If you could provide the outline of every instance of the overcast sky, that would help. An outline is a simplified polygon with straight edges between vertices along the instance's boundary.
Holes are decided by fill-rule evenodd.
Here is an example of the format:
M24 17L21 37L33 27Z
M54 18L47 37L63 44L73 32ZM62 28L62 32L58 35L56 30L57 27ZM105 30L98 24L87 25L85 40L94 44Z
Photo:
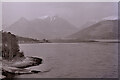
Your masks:
M61 2L56 3L58 2L43 2L45 3L41 2L6 2L2 3L2 10L3 16L2 20L4 25L9 25L13 23L19 19L20 17L24 17L28 19L29 20L31 20L37 18L41 16L50 15L50 16L57 15L67 20L73 24L77 27L81 27L83 25L88 22L94 21L98 20L97 21L102 19L106 17L113 16L117 16L118 5L117 4L119 3L115 2L117 3L109 2L79 2L75 3L71 2L72 3L68 2L60 3Z

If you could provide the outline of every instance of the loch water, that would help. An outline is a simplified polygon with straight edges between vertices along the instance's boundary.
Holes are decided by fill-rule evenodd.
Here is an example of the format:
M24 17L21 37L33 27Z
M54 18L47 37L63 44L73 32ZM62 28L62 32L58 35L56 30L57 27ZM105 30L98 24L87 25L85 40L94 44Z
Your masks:
M118 76L118 44L116 43L36 43L34 44L20 44L20 50L24 52L25 56L31 56L38 57L43 59L43 64L39 65L40 66L31 67L28 69L39 70L41 71L41 73L35 74L27 74L16 76L16 78L117 78Z

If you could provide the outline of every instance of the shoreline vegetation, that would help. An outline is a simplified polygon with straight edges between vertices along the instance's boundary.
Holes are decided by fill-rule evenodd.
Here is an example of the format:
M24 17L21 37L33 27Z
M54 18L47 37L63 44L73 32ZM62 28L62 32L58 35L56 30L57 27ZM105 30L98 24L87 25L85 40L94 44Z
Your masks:
M28 74L37 73L41 71L38 71L26 69L25 68L34 66L38 66L38 65L42 64L42 60L41 58L33 57L28 57L24 56L24 54L22 51L21 53L19 47L18 43L18 39L15 35L10 33L11 32L2 32L4 31L1 32L2 36L2 40L1 55L2 56L1 63L2 61L1 70L2 73L1 78L4 79L9 78L13 78L13 76L18 75L24 74Z
M94 42L107 43L120 43L120 40L114 39L58 39L54 40L50 40L52 44L53 43L81 43L86 42L84 43Z
M26 38L22 39L18 38L18 44L28 44L41 43L85 43L83 42L87 43L91 42L89 43L94 42L107 43L120 43L120 40L116 39L52 39L46 40L48 39L39 40L30 38ZM23 38L23 37L22 36L22 38ZM24 41L24 39L25 39L25 40Z
M18 42L19 44L30 43L50 43L50 41L46 39L44 39L40 40L31 38L21 37L17 36Z

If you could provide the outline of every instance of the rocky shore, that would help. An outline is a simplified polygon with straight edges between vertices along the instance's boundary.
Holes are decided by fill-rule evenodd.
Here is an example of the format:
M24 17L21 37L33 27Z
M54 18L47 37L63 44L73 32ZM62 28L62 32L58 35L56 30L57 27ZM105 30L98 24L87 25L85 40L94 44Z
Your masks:
M13 61L9 61L3 60L2 63L2 76L3 80L5 78L12 78L16 75L29 74L31 74L41 72L39 71L32 70L26 69L26 68L34 66L39 66L37 65L42 64L42 59L41 58L31 57L25 57L20 59L19 58L19 62L18 60L14 61L13 59Z
M20 52L19 45L18 46L18 41L15 35L10 33L11 32L3 32L2 30L2 49L0 53L2 54L2 59L0 60L2 64L1 65L1 71L2 75L0 75L1 79L12 78L16 75L29 74L37 73L41 71L38 71L32 70L26 69L26 68L34 66L38 66L38 65L42 64L42 60L41 58L33 57L28 57L24 56L24 53L22 52Z

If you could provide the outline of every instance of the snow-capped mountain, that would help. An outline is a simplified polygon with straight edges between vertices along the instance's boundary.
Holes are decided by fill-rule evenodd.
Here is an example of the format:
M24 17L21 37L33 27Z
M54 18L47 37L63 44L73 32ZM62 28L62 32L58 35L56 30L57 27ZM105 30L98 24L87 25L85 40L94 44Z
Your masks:
M78 30L77 28L66 20L60 17L56 16L43 16L38 18L37 18L33 20L29 21L27 19L23 18L20 19L7 28L6 27L5 31L9 31L17 35L25 37L38 38L36 39L51 38L49 39L53 38L51 39L55 38L59 38L67 36L71 34L72 34Z

